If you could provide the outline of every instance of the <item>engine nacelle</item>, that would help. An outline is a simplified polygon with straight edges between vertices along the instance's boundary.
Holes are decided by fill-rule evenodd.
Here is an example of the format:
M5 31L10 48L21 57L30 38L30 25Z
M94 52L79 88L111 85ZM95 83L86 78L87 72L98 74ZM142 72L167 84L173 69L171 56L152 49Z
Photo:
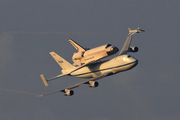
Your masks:
M76 53L75 52L72 58L72 60L77 60L82 58L84 54L84 52L80 51Z
M65 95L66 96L70 96L74 95L74 91L72 90L65 90L64 96Z
M99 83L95 81L89 81L89 87L94 87L92 88L97 87L99 86Z
M129 47L129 52L138 52L139 48L138 50L138 47Z

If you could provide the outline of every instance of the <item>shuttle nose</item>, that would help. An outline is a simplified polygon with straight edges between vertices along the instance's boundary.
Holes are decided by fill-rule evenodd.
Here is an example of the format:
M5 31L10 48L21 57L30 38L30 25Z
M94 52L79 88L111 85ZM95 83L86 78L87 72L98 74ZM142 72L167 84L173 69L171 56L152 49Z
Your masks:
M109 55L111 55L116 53L120 50L116 47L112 46L108 49L110 50L107 49L108 52L106 53Z
M113 50L115 53L119 51L120 50L116 47L113 47Z
M113 51L115 53L119 51L120 50L116 47L111 47L110 51Z

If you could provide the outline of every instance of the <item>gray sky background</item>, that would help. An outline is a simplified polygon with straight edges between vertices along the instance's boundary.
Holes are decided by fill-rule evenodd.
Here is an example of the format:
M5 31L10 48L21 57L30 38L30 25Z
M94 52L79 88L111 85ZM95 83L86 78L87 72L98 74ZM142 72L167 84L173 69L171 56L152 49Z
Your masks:
M36 120L41 119L48 120L52 119L71 120L157 120L180 120L180 55L180 8L180 0L85 0L0 0L0 119L3 120ZM94 89L88 87L88 85L83 85L76 89L74 89L75 95L71 97L64 97L63 92L40 98L30 93L38 94L42 94L61 89L79 82L84 81L84 79L71 77L67 76L50 83L50 87L45 87L39 75L43 73L48 79L61 73L61 69L48 52L54 51L72 63L71 56L76 51L68 41L70 37L83 46L90 48L109 43L116 46L121 49L128 34L128 27L133 29L140 27L147 32L134 35L131 46L139 46L139 53L129 53L138 59L139 63L136 67L129 71L123 72L110 77L104 78L99 81L100 86Z

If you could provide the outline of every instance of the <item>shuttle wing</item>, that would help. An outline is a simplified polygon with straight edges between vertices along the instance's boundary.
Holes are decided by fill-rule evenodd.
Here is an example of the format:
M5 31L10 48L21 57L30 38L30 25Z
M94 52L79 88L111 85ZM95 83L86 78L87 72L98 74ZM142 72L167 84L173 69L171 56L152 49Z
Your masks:
M111 73L113 72L111 71L108 72L104 74L102 74L93 78L90 79L82 82L69 87L59 90L49 93L42 95L38 95L38 97L42 97L45 96L59 92L65 92L66 90L70 90L75 88L78 87L80 86L78 85L84 84L88 84L90 80L91 81L94 81L102 78L106 76Z
M76 49L79 51L85 51L85 49L77 43L71 39L69 39L69 41L75 48Z

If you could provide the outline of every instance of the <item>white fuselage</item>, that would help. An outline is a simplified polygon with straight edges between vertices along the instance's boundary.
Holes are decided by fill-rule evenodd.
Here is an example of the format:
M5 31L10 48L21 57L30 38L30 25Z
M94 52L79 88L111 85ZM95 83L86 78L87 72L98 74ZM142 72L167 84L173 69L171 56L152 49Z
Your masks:
M134 58L129 55L123 55L119 56L107 61L99 62L86 66L76 71L71 73L72 76L84 78L88 78L95 77L97 76L111 71L112 73L113 74L124 71L128 70L134 67L138 64L138 60Z
M72 57L73 62L77 65L80 66L87 63L91 63L97 61L101 59L109 56L114 54L118 52L120 50L116 47L111 45L111 44L108 44L101 46L85 51L80 51L76 53L74 53L74 55Z

